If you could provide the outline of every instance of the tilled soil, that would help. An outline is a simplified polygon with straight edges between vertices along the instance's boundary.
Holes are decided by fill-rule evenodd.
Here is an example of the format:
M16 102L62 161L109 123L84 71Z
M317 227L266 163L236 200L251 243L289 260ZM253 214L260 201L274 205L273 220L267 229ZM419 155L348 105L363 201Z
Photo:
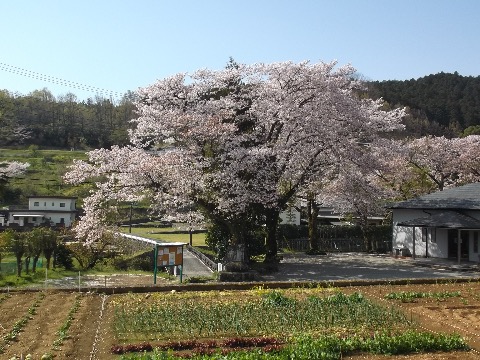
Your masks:
M372 300L387 306L395 306L401 309L407 317L418 323L417 329L437 333L456 333L462 335L467 341L472 350L468 352L438 353L430 354L416 354L400 356L387 356L357 355L344 358L346 359L357 360L361 359L380 360L406 359L411 360L467 360L480 359L480 282L474 282L458 283L453 282L444 284L388 285L358 287L349 289L361 292ZM434 297L419 298L406 303L399 300L387 300L384 296L390 293L410 292L438 294L443 293L452 293L460 291L461 296L444 298Z
M34 359L39 359L44 353L52 353L56 359L115 359L119 357L110 353L110 349L116 342L111 326L114 314L110 302L118 295L105 295L92 293L64 292L45 291L41 294L33 292L13 293L0 302L0 329L2 338L11 331L17 321L26 315L29 319L15 341L4 343L5 349L0 358L9 359L15 355L19 357L31 353ZM407 359L412 360L447 360L467 360L480 359L480 282L471 282L462 283L399 285L384 285L349 287L340 290L350 293L357 290L374 301L385 305L398 307L410 318L418 323L418 329L440 333L458 333L467 338L472 351L464 352L425 354L414 354L406 356L375 356L367 354L357 354L343 359L358 360L362 359L379 360ZM402 302L398 300L386 300L385 294L403 292L443 293L451 293L459 291L462 296L445 298L433 297L416 299L411 302ZM61 345L56 348L53 343L60 337L58 331L66 321L77 296L80 300L80 306L74 314L66 337ZM39 304L31 315L29 310L35 302Z

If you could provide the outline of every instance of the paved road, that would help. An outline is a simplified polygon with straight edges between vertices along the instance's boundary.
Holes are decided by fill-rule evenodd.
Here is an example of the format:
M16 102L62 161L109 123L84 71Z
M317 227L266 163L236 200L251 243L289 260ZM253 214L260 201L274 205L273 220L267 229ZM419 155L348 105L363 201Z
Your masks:
M183 276L187 278L190 277L210 277L214 274L210 269L189 251L184 247L183 262Z
M323 281L346 280L379 280L435 278L480 278L480 272L477 264L465 264L459 266L455 263L436 259L397 259L386 255L380 256L355 253L342 253L323 256L310 256L303 254L287 254L281 262L277 273L269 274L260 274L259 281Z

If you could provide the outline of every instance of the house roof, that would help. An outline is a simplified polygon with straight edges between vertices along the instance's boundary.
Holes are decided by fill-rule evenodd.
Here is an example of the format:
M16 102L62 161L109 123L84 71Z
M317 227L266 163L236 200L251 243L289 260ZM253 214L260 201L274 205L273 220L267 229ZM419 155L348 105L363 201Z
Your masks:
M454 211L443 211L440 213L432 214L427 216L404 221L397 224L398 226L421 227L434 227L456 229L480 229L480 221L474 218L462 213Z
M29 199L43 198L50 199L70 199L74 200L78 198L77 197L61 196L43 195L45 196L39 195L31 195L33 196L28 196Z
M412 199L406 201L398 202L389 207L393 209L443 209L466 210L480 210L480 183L472 183L469 184L425 195Z
M76 213L79 211L77 210L66 210L68 209L62 210L46 210L40 209L36 210L22 209L16 209L9 212L15 216L21 216L19 215L26 216L37 216L37 214L44 214L61 213L65 214L67 213L71 214L72 213ZM38 215L41 216L45 216L43 215Z

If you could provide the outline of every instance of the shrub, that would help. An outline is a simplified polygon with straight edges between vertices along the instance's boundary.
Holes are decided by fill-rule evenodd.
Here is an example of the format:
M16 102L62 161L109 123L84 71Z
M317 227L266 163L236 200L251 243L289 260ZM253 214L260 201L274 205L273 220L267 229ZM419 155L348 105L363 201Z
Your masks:
M55 262L56 266L61 266L67 270L72 270L73 268L73 260L72 253L68 247L64 244L63 243L59 243L55 251Z

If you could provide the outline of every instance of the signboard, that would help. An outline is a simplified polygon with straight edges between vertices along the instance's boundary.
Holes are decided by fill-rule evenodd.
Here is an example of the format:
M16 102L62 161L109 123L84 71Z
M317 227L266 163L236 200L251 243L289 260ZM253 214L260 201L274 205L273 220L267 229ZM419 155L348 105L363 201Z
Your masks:
M163 245L158 245L157 260L157 267L168 266L175 266L183 264L183 245L174 246L168 245L163 246Z
M175 270L180 268L180 282L182 282L183 260L183 248L186 243L155 243L155 253L154 280L154 284L156 284L156 277L158 268L165 267L175 267Z

